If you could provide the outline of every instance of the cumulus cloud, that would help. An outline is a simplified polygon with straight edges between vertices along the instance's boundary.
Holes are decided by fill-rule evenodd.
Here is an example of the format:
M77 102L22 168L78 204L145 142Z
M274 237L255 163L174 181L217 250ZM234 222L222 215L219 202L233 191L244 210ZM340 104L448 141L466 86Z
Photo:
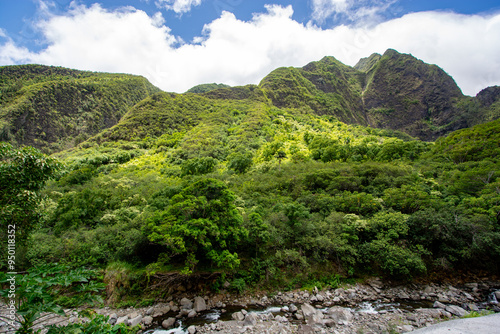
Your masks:
M274 5L266 6L266 12L256 14L248 21L239 20L231 12L223 12L220 17L206 25L194 43L184 43L167 27L160 13L150 16L131 7L109 12L97 4L90 7L80 6L63 16L53 16L37 25L48 42L48 47L38 52L33 52L17 46L10 39L0 46L0 64L40 63L87 70L130 73L144 75L154 84L166 91L182 92L197 84L212 82L221 82L232 85L241 85L258 82L273 69L282 66L303 66L326 55L330 55L349 65L353 65L362 57L368 56L374 52L382 53L388 48L393 48L401 52L409 53L429 63L437 64L454 77L465 94L473 95L486 86L500 83L500 44L493 42L500 40L500 14L487 16L465 15L443 12L425 12L410 14L369 27L355 27L343 25L330 29L323 29L311 23L302 24L292 19L293 8Z
M172 10L175 12L180 14L185 13L190 11L192 7L197 6L201 4L202 0L157 0L156 5L160 8L164 8L168 10Z

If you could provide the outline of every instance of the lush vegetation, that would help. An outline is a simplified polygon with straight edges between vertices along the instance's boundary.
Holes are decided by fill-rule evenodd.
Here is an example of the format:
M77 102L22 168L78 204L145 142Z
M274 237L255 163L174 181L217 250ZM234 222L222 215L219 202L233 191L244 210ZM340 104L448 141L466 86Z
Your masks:
M392 51L363 60L355 70L329 57L300 69L284 68L274 71L259 84L240 87L213 87L202 92L181 94L155 92L127 109L119 121L69 149L45 157L39 150L2 143L0 172L2 225L19 224L20 240L27 240L15 259L23 269L59 263L72 267L90 267L106 269L105 282L111 287L107 297L116 303L125 289L128 294L141 294L157 272L175 272L193 275L215 272L220 279L206 283L205 289L220 289L228 279L230 291L240 292L249 287L271 287L288 288L338 285L340 279L376 275L404 280L455 270L499 273L500 237L499 120L454 132L433 142L420 141L404 132L345 123L369 123L361 108L379 94L394 92L387 101L368 110L372 120L390 119L406 110L412 114L436 101L441 101L442 109L433 109L446 124L466 124L444 116L457 105L468 110L464 119L487 108L493 120L498 103L495 88L484 91L477 99L464 99L441 70ZM429 76L433 95L423 86L397 85L410 73ZM45 85L51 76L40 79L31 70L21 79L33 85ZM52 68L57 78L76 74ZM446 126L432 131L432 136L454 128ZM376 81L384 82L385 93L374 88ZM395 91L396 87L414 91L414 96ZM94 326L106 325L101 318L95 317ZM84 72L75 82L94 76ZM13 104L17 92L4 98ZM431 112L426 124L435 126ZM388 70L391 66L399 69L395 75ZM388 127L408 129L402 124ZM2 256L2 269L8 265Z
M79 71L58 67L51 67L38 65L0 66L0 140L9 141L18 145L29 145L40 149L47 153L63 150L77 145L95 134L117 123L129 108L158 89L149 83L145 78L131 75L99 73Z

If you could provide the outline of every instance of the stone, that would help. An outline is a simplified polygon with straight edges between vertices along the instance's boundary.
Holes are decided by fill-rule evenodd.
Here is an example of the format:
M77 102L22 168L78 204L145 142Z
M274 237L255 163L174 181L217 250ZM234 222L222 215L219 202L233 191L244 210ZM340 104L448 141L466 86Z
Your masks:
M190 325L187 329L187 332L190 334L195 334L197 331L195 326L193 324L191 327Z
M446 305L445 305L439 301L435 301L433 305L434 308L446 309Z
M243 308L240 312L245 316L248 314L248 311L244 309Z
M454 305L449 305L447 306L446 306L445 310L450 313L456 315L460 317L462 317L468 313L466 310L458 306Z
M139 314L138 312L134 312L129 314L128 313L128 318L131 319L136 318Z
M467 310L476 312L480 312L480 311L477 305L473 303L469 303L465 305Z
M242 321L246 318L245 317L241 312L236 312L232 314L232 318L237 321Z
M162 315L166 314L171 311L171 307L167 305L155 309L153 316L154 317L162 316Z
M110 315L108 322L109 324L114 325L116 324L118 317L116 313L114 313Z
M197 312L193 309L194 310L190 310L190 311L187 315L188 318L192 318L196 316L197 314Z
M193 308L196 312L201 312L206 310L207 308L207 306L204 298L200 297L195 297L194 301Z
M298 332L296 333L303 334L313 334L315 333L314 328L309 325L305 325L303 324L298 327Z
M298 310L298 308L293 304L292 303L289 307L289 311L292 313L296 313Z
M140 324L143 318L141 315L139 315L129 320L128 321L128 326L133 327Z
M162 322L162 326L164 329L168 329L172 327L175 324L176 320L176 319L171 317L167 319Z
M288 319L286 317L278 315L278 316L275 317L275 321L282 323L284 323L288 322Z
M314 307L307 303L305 303L301 305L301 309L303 314L306 318L315 314L316 314L317 310Z
M258 318L256 314L254 313L248 313L245 318L244 321L244 326L255 326L257 323Z
M353 318L353 316L352 311L346 308L336 306L329 309L327 313L329 317L339 324L343 324L345 325L351 322Z
M149 315L153 314L154 310L154 307L150 307L146 312L145 314L149 316Z
M499 302L500 300L500 290L498 290L494 292L496 297Z
M115 324L120 324L125 323L123 324L127 323L128 319L128 316L122 316L124 317L120 317L116 320Z
M153 317L149 316L145 316L142 320L142 323L143 321L144 325L149 326L151 325L153 321Z
M414 327L413 329L413 326L409 325L403 325L402 328L402 330L404 333L413 331Z
M320 294L318 294L317 296L316 294L317 301L322 302L324 301L324 296Z
M193 302L190 300L186 298L182 298L180 302L181 308L182 309L192 309L193 307Z

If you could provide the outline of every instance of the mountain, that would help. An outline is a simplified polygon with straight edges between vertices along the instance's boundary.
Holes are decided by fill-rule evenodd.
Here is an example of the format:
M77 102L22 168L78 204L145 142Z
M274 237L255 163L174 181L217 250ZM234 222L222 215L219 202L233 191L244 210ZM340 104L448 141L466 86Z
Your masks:
M71 147L117 123L128 109L151 94L159 90L143 77L123 74L114 74L80 71L59 67L36 65L0 66L0 140L15 142L19 145L30 145L41 149L46 152L52 152Z
M156 137L193 126L204 117L206 110L231 107L251 113L252 107L260 110L271 107L303 114L333 117L342 122L401 132L426 141L432 141L455 130L494 120L500 118L500 87L488 87L474 97L464 96L452 77L436 65L430 65L412 56L389 49L383 55L375 54L361 60L353 67L344 65L333 57L325 57L301 68L287 67L278 68L264 77L258 85L231 87L221 84L205 84L196 86L183 94L161 93L143 77L129 75L86 72L38 65L6 66L0 68L0 139L23 145L32 145L47 152L52 152L71 147L96 134L96 141Z
M464 271L498 274L500 251L499 104L500 88L490 86L474 97L463 96L451 77L437 66L426 64L414 57L389 50L382 55L374 54L350 68L329 56L300 68L277 68L255 85L201 89L196 92L180 94L158 91L142 77L73 71L61 68L32 66L1 68L3 136L18 143L33 142L48 151L74 146L51 155L64 162L56 178L47 183L40 217L26 247L25 263L65 262L81 266L123 266L137 268L137 281L129 285L146 292L150 273L222 272L224 280L212 285L217 290L227 278L231 288L269 286L294 288L339 284L339 277L366 277L377 275L408 280L420 275ZM10 145L3 144L3 169L12 165L10 157L17 153ZM92 136L78 145L83 135Z
M197 85L191 88L186 92L189 93L204 93L213 90L221 88L226 88L231 86L224 84L210 83L208 84L203 84Z

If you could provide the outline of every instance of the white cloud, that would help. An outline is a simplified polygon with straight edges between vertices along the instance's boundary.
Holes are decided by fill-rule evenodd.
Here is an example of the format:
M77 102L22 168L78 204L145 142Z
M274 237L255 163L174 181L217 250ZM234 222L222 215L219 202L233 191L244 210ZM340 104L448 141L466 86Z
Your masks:
M357 21L363 23L371 23L380 20L379 14L385 11L398 0L312 0L312 10L313 8L312 18L317 22L321 23L331 16L338 17L344 17L349 21Z
M197 6L199 6L203 0L157 0L156 5L160 8L164 8L168 10L172 10L177 13L181 14L190 11L192 7Z
M472 95L489 85L500 84L500 44L494 42L500 40L500 14L485 16L469 16L443 12L425 12L411 14L370 27L354 27L343 25L330 29L322 29L311 23L304 25L292 19L293 7L268 6L265 13L255 14L250 21L238 20L231 12L223 12L220 17L205 26L202 36L196 39L196 43L184 43L165 26L162 14L156 14L152 17L141 11L130 8L110 12L96 5L90 7L78 6L65 16L53 16L38 24L49 46L37 53L17 46L10 39L0 46L0 64L35 63L57 65L86 70L132 73L146 76L154 84L167 91L182 92L197 84L211 82L221 82L233 85L257 83L272 70L281 66L301 66L330 54L348 65L353 65L362 57L368 56L374 52L382 53L388 48L393 48L401 52L409 53L429 63L438 64L454 77L464 93Z

